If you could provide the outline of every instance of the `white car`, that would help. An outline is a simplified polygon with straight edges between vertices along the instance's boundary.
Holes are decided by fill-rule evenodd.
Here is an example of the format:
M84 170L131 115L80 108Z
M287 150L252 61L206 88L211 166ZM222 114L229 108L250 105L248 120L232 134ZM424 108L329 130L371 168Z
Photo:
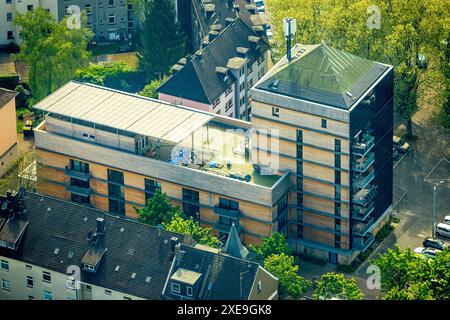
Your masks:
M442 251L437 249L431 248L419 247L414 250L414 251L417 255L418 254L425 256L425 257L434 259L438 253Z
M444 220L445 224L449 224L450 226L450 215L446 216L445 216Z

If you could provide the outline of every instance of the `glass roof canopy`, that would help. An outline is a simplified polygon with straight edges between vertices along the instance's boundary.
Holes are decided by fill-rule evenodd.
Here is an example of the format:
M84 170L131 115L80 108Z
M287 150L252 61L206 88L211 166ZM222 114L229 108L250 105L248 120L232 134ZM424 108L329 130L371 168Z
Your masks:
M176 106L151 99L90 84L85 84L71 81L44 99L34 105L35 109L99 125L108 126L115 129L127 131L139 135L146 136L170 143L177 144L212 120L215 115L180 106Z

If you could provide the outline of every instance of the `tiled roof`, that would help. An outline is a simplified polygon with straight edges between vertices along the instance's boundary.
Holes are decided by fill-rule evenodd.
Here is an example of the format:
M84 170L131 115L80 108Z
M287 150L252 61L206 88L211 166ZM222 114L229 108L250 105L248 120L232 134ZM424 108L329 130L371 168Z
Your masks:
M251 64L255 61L265 52L270 48L265 37L261 38L258 50L252 47L249 41L249 37L256 37L257 35L240 17L226 28L202 50L201 59L196 54L187 63L184 67L173 75L163 84L157 90L157 92L185 99L196 101L207 104L211 104L225 92L234 80L224 81L216 71L216 67L226 67L229 60L238 56L237 48L241 47L249 49L247 55Z
M14 91L0 87L0 109L5 106L8 102L15 98L18 94L16 91Z
M188 241L184 236L162 230L130 220L103 213L101 211L50 197L32 193L26 193L24 201L24 213L16 214L15 218L29 223L17 251L4 248L0 248L0 255L35 265L57 272L65 274L68 266L73 265L81 266L82 259L89 250L89 245L86 235L96 229L96 218L103 216L106 230L103 237L106 250L95 273L82 270L81 281L109 289L148 299L160 299L163 288L168 275L173 256L171 252L171 238L176 237L181 241ZM0 217L5 217L6 212L0 212ZM88 254L90 262L93 256ZM4 201L3 196L0 205Z
M175 272L180 268L203 274L200 278L201 282L197 288L196 292L193 292L195 299L204 300L237 300L248 299L259 265L256 263L240 259L227 255L214 253L210 251L199 250L190 246L187 246L182 244L177 255L177 259L175 267L173 271Z
M388 68L386 65L362 58L328 46L324 43L317 45L296 45L291 52L293 57L289 64L285 56L257 88L306 100L320 103L348 110Z

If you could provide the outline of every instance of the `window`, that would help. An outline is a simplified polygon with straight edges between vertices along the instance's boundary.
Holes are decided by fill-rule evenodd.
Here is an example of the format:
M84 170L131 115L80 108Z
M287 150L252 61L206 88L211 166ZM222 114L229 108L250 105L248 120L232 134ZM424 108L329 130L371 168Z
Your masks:
M335 184L341 184L341 171L337 170L335 172Z
M341 166L341 158L340 154L335 154L335 166L336 168L340 168Z
M233 100L231 97L231 99L227 101L225 108L225 110L226 112L230 110L233 106Z
M27 276L26 279L26 286L30 288L33 288L34 286L34 282L33 277L29 276Z
M108 6L115 6L115 0L108 0Z
M325 119L321 119L321 127L323 128L327 128L327 120Z
M51 274L49 272L43 271L43 275L42 273L43 277L42 278L43 282L50 283L51 283Z
M71 170L78 171L84 173L89 173L89 164L76 160L71 159L70 162L70 166Z
M173 283L172 281L171 286L171 292L174 293L179 293L181 292L181 288L180 284L176 283Z
M36 298L34 296L30 295L28 295L27 298L27 300L33 300Z
M279 108L275 107L272 107L272 115L278 117L279 117Z
M0 265L0 269L4 271L9 271L9 262L5 260L1 260Z
M14 39L13 32L14 31L7 31L7 39L9 40L13 40Z
M25 265L25 268L28 270L32 270L32 266L30 265Z
M10 12L8 12L6 13L7 21L12 21L13 20L12 17L12 13Z
M109 290L105 290L104 293L106 295L110 295L113 293Z
M231 227L234 221L234 219L228 217L222 216L219 215L219 223L224 226L228 226Z
M147 202L157 191L161 192L161 183L157 181L150 179L145 179L145 201Z
M90 197L88 196L82 196L77 194L71 193L71 201L80 204L90 204Z
M12 0L6 0L6 4L11 4L12 2Z
M123 299L124 300L133 300L129 297L124 296Z
M124 186L122 185L118 185L110 183L108 185L108 193L110 198L118 199L120 200L124 200Z
M27 10L29 11L33 11L33 5L27 5Z
M11 285L9 280L3 279L2 280L2 289L6 291L10 291L11 289Z
M124 183L124 179L123 172L116 171L111 169L109 169L107 170L108 174L108 182L113 182L118 184L122 184Z
M193 296L193 291L192 287L188 286L187 287L187 296Z
M52 292L48 291L44 291L43 294L44 300L53 300L53 297Z
M88 292L92 292L92 286L90 285L85 285L85 291Z
M335 139L335 151L337 152L341 152L341 140L337 139Z
M182 190L183 204L183 211L187 219L191 218L192 216L195 221L199 219L200 212L199 201L199 192L192 190L183 188Z
M121 201L113 199L109 199L109 211L116 214L123 215L125 214L125 205L124 201Z
M239 202L234 201L229 199L221 198L220 196L219 200L219 204L221 208L236 210L240 209L239 208Z
M231 85L227 90L225 94L225 96L227 96L231 93L233 89Z
M108 22L111 24L114 24L115 22L115 15L114 13L110 13L108 18Z
M215 101L214 101L212 105L213 107L214 108L220 104L220 97Z
M85 6L86 14L88 15L92 14L91 7L91 5L90 4L86 4Z

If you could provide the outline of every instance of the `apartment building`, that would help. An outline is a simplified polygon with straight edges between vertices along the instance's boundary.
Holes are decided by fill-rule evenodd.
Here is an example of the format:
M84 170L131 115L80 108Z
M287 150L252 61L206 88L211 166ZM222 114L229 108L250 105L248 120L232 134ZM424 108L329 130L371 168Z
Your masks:
M6 161L16 154L16 147L18 139L17 135L16 120L16 109L15 98L18 94L17 92L2 88L0 88L0 178L7 169L7 165L10 161Z
M13 24L14 19L17 14L24 14L37 8L43 8L47 10L57 19L57 0L0 0L0 47L5 47L12 43L17 44L19 43L19 28Z
M76 6L87 15L87 26L94 32L94 41L100 43L114 41L132 41L135 35L138 21L135 18L134 6L132 1L122 0L55 0L58 4L58 19L61 20L71 13L67 10L71 6Z
M190 238L99 211L95 209L43 195L21 191L0 196L0 300L108 300L213 299L225 300L266 299L277 299L278 280L257 264L234 257L225 252L197 245Z
M295 45L290 62L285 56L252 90L252 112L253 144L258 142L260 132L272 128L279 129L279 149L279 169L291 172L291 191L289 195L290 210L279 219L278 230L286 234L292 247L298 252L323 258L333 263L349 263L358 253L367 249L374 240L374 236L388 217L392 204L393 166L392 157L393 113L393 67L361 58L330 47L324 43L317 45ZM267 150L253 145L253 161L257 162L260 156L265 157Z
M266 73L271 65L270 47L262 31L256 27L250 26L240 17L235 20L227 20L224 30L210 31L207 44L191 58L182 58L172 69L173 75L157 89L159 99L174 104L179 104L193 108L233 118L248 120L251 113L249 89Z
M93 85L70 82L34 106L45 113L45 119L35 130L35 143L38 162L38 192L90 206L116 214L136 218L135 206L140 208L158 190L166 194L176 205L180 206L187 217L191 216L203 226L211 227L221 240L226 238L234 221L245 244L258 243L276 229L277 217L287 209L286 197L289 189L289 173L273 172L266 174L252 164L249 158L249 135L250 123L193 109Z

